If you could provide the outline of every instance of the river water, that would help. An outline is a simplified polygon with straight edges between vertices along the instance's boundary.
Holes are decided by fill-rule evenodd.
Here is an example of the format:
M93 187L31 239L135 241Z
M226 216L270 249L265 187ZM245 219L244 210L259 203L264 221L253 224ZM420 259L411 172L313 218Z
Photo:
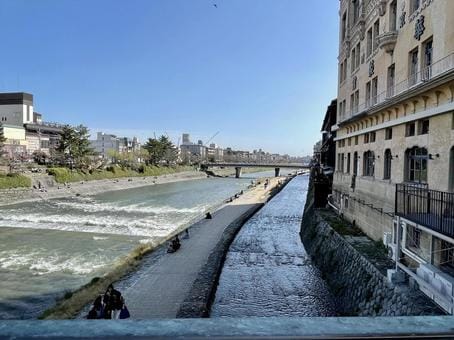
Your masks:
M229 250L220 278L214 303L211 312L211 317L294 316L335 316L335 310L331 293L316 267L312 263L300 240L299 233L307 193L308 181L308 176L299 176L294 179L262 209L244 225L236 237Z
M106 193L92 196L58 199L0 207L0 319L23 319L36 317L45 309L54 303L55 298L88 282L93 278L105 274L115 263L141 243L147 242L166 235L180 226L188 224L206 211L214 208L227 198L248 186L252 178L272 176L273 172L246 174L241 179L227 178L214 178L163 184Z

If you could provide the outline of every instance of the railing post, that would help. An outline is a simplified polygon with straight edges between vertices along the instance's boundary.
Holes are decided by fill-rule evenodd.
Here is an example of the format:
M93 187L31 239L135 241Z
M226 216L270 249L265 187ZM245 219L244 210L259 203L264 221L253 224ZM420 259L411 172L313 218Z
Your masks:
M396 184L395 189L395 215L398 213L398 188L399 184Z
M429 190L427 192L427 213L430 214L431 208L431 194Z
M444 200L443 197L443 193L441 193L440 196L440 209L439 226L439 231L443 231L443 204Z

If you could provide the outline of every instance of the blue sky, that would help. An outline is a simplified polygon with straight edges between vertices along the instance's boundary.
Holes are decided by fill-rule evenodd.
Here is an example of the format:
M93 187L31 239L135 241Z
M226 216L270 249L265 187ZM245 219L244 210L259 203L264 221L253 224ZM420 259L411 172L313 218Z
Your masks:
M93 130L144 137L167 133L177 142L179 133L188 132L195 139L207 140L213 134L220 131L214 142L239 149L258 149L294 155L311 154L312 146L319 137L322 118L331 99L336 98L338 19L339 0L35 0L0 0L0 29L3 49L0 54L0 92L26 91L35 95L35 111L43 113L45 120L86 125Z

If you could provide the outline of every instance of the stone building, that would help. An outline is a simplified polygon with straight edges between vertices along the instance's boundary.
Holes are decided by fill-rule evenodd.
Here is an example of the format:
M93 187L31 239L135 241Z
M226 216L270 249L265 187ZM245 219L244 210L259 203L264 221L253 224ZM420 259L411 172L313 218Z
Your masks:
M416 282L423 291L449 312L453 313L454 261L454 29L454 0L340 0L339 49L339 82L338 87L336 169L333 180L333 195L340 212L348 219L353 221L375 240L382 239L389 249L390 254L397 263L398 273L404 272Z

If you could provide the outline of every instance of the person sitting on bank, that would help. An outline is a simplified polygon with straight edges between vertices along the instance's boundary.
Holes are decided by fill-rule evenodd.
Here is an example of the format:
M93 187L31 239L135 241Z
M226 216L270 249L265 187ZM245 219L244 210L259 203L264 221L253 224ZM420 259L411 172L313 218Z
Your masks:
M206 215L206 219L212 219L212 216L210 212L207 212Z
M171 242L167 251L169 253L173 253L177 251L181 246L178 236L175 236L175 237Z

